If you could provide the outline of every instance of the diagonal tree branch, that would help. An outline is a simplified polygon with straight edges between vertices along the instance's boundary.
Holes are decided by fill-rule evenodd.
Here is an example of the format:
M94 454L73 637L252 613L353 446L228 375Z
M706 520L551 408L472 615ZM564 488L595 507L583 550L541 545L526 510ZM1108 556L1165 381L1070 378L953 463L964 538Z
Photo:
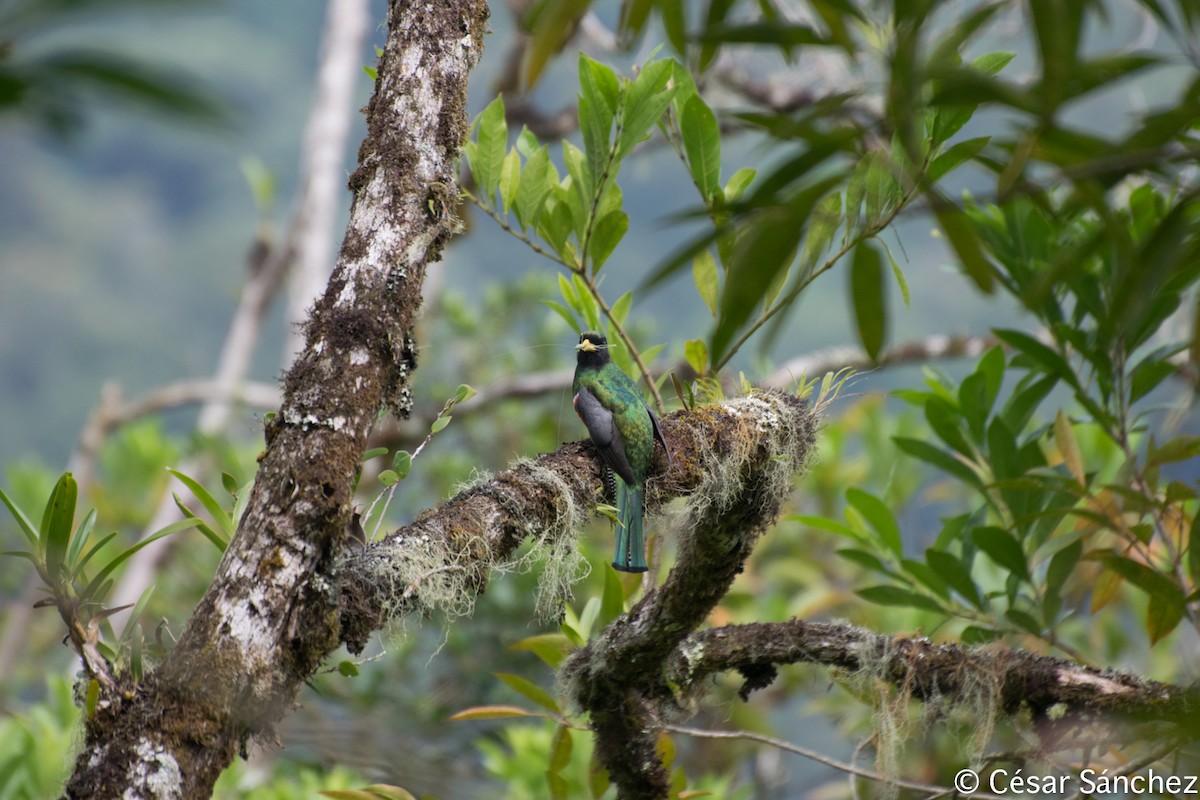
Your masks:
M890 637L842 622L816 622L794 619L786 622L734 625L693 633L672 655L665 672L684 694L701 691L711 674L736 670L746 679L740 691L742 698L774 681L778 664L813 663L851 673L868 674L904 691L911 698L928 702L947 702L988 708L1007 717L1027 711L1042 735L1041 746L1048 752L1065 729L1095 722L1167 723L1195 736L1200 705L1200 686L1181 687L1156 682L1128 673L1084 667L1069 661L991 645L978 647L933 642L923 637Z
M379 63L376 90L367 109L368 129L350 185L354 195L349 223L332 279L306 325L306 347L285 377L280 412L266 427L267 444L248 507L212 582L168 659L141 683L103 694L85 728L86 740L67 788L69 796L208 796L217 776L252 737L267 734L292 703L298 688L339 640L336 558L348 538L354 475L380 407L408 413L408 379L416 363L411 331L418 310L426 263L437 259L455 228L455 162L466 133L466 78L481 54L487 8L482 0L426 4L392 0L388 15L389 36Z

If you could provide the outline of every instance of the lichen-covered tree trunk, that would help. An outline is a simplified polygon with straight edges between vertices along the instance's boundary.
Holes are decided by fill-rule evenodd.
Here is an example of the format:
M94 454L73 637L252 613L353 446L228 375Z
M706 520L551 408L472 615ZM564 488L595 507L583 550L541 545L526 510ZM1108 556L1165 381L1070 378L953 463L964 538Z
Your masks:
M267 444L249 505L213 581L168 659L136 686L128 682L101 696L66 791L71 797L207 797L216 778L252 737L266 733L288 709L301 683L340 640L336 560L349 531L353 478L370 429L381 407L407 413L409 376L416 363L410 332L419 307L426 264L436 259L455 228L456 178L454 166L468 127L465 113L467 76L481 55L487 10L484 0L420 3L392 0L388 15L388 39L378 66L378 81L367 111L368 130L350 186L354 196L349 224L331 281L307 323L305 348L285 378L282 408L266 427Z

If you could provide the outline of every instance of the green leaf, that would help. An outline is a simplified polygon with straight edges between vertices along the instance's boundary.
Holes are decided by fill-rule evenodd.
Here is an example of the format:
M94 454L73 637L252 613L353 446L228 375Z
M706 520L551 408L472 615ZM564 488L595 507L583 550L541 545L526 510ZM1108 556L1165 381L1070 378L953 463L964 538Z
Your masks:
M358 666L353 660L346 659L339 662L337 666L337 670L343 677L356 677L360 674L360 670Z
M1056 415L1053 428L1055 442L1063 461L1074 480L1081 486L1087 486L1087 480L1073 426L1064 412L1060 408Z
M40 553L40 535L29 518L9 497L6 493L0 490L0 499L8 509L32 548Z
M572 312L564 306L554 301L546 300L542 300L541 302L556 312L564 321L572 331L579 331L583 328Z
M941 205L935 211L939 223L949 242L957 254L965 272L983 292L989 294L993 291L994 281L994 270L983 251L981 243L968 218L962 210L951 205Z
M202 504L218 527L225 540L230 541L236 532L230 516L216 499L198 482L192 478L176 470L170 468L166 470L183 483Z
M685 344L685 358L697 375L704 375L707 371L709 356L707 347L703 341L699 339L690 339Z
M926 172L926 179L931 183L938 181L944 176L974 157L989 143L991 137L983 136L962 141L953 145L933 160Z
M623 324L626 320L631 309L633 297L632 291L627 291L614 303L611 309L612 317L619 323Z
M743 196L745 192L756 176L757 172L754 168L743 167L739 169L731 176L724 189L724 196L726 204L731 204L740 200Z
M893 441L903 452L933 465L964 482L975 487L982 489L983 484L979 476L962 460L936 446L925 441L906 437L893 437Z
M482 189L485 204L490 206L499 183L503 161L507 147L507 127L505 119L505 111L502 97L498 96L478 116L475 123L477 130L475 159L472 163L473 172L478 183Z
M693 94L684 104L680 121L680 129L689 170L706 204L711 202L720 190L721 150L720 134L716 116L699 94Z
M984 605L977 586L971 577L969 567L956 556L946 551L931 548L926 550L926 561L938 576L950 587L977 609L983 610Z
M494 673L497 677L510 687L526 698L556 714L562 714L561 709L555 698L542 688L528 679L518 675L506 673Z
M598 619L601 626L605 627L624 612L624 591L618 571L610 569L604 570L605 580Z
M548 772L555 775L560 772L569 764L572 750L572 738L571 729L563 724L558 724L552 737L550 758Z
M97 512L92 508L80 524L71 540L66 558L66 565L73 575L78 566L80 555L92 533L97 519Z
M551 182L557 183L550 171L550 162L547 147L541 146L527 160L521 175L513 205L513 209L521 229L536 228L546 202L552 188Z
M60 577L68 572L69 568L67 557L74 520L78 489L76 481L70 471L61 475L54 488L43 514L41 528L44 558L48 581L52 589L57 591Z
M592 264L593 273L599 271L625 235L629 227L629 220L627 215L623 210L615 209L605 214L597 220L593 227L591 238L588 243L588 249Z
M1052 556L1049 562L1045 578L1047 591L1057 594L1075 567L1083 551L1083 539L1076 539L1073 543L1061 549Z
M548 633L531 636L514 643L510 648L516 650L526 650L532 652L545 663L552 668L557 668L569 653L576 649L565 635L560 633Z
M892 585L881 585L855 591L858 595L869 602L879 605L898 607L908 607L937 612L943 612L942 606L933 599L908 589Z
M380 484L385 487L390 487L396 485L400 479L396 471L389 469L381 471L377 476L377 479Z
M868 522L886 548L898 557L902 556L902 542L900 530L891 511L883 501L871 494L851 486L846 492L846 499Z
M477 391L470 385L466 384L462 384L457 387L452 400L453 404L460 404L470 399L476 395Z
M801 267L806 273L814 268L822 255L829 247L842 221L842 195L837 192L830 192L816 207L802 246L800 261Z
M452 415L444 415L435 419L431 425L430 432L436 434L443 430L449 424L452 419Z
M1152 445L1148 450L1145 467L1148 468L1164 464L1189 460L1200 455L1200 437L1189 435L1178 435L1157 446Z
M620 82L611 68L592 59L580 52L578 68L580 88L579 105L580 128L588 164L593 180L599 182L606 169L611 150L611 133L620 98Z
M1190 528L1187 555L1187 567L1193 586L1200 587L1200 511L1193 516Z
M850 285L855 317L860 339L869 357L874 361L878 359L887 334L887 307L884 289L884 272L882 258L877 248L868 240L864 240L855 247L850 273Z
M104 588L109 576L124 562L145 547L171 534L196 526L196 519L183 519L169 525L147 536L122 552L102 568L80 593L81 600L85 602L94 602L102 599L102 594L100 590Z
M718 276L716 264L709 250L705 249L698 253L693 260L693 279L699 293L714 319L717 315L717 311L719 292Z
M1004 529L994 526L982 526L971 531L972 542L995 562L1023 580L1028 581L1029 575L1027 559L1021 545L1013 535Z
M410 471L412 463L412 454L405 450L398 450L393 457L392 469L396 474L398 480L402 480L407 477Z
M624 98L622 119L618 136L618 158L623 159L635 146L648 137L648 133L659 120L674 96L677 87L667 86L673 71L672 60L662 59L645 65L628 87Z
M503 160L500 172L499 189L503 211L506 215L512 206L518 193L521 175L520 170L520 158L515 148L510 150Z
M96 542L88 550L77 562L73 562L74 565L68 579L74 580L79 577L87 563L110 541L118 535L115 531L103 536Z
M1024 332L1006 329L993 329L997 337L1032 360L1048 374L1055 376L1077 390L1082 392L1082 387L1075 373L1065 358L1057 351Z

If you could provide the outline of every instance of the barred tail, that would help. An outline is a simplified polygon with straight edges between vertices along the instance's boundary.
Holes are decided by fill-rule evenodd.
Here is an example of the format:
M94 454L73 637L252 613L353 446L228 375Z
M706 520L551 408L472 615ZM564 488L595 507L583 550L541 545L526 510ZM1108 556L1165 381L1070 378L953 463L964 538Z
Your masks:
M643 524L643 487L627 486L624 481L616 479L616 496L620 522L616 536L616 548L613 565L617 570L636 573L645 572L647 568L644 553Z

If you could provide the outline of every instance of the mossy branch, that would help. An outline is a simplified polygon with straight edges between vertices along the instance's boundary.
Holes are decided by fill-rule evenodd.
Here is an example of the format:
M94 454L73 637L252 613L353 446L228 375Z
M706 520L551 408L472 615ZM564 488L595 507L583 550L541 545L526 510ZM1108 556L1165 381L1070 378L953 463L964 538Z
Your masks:
M701 625L741 571L760 534L775 520L797 474L806 464L816 438L816 417L790 396L763 392L727 404L740 424L707 430L696 425L682 460L705 463L701 486L692 496L676 529L679 536L677 560L664 584L650 591L637 605L565 662L559 678L567 695L587 714L596 737L596 752L623 798L667 798L669 781L656 750L661 708L673 704L664 666L683 641Z
M677 648L667 666L667 677L686 693L701 691L715 672L738 671L746 679L740 693L743 698L773 682L778 664L812 663L853 673L869 672L916 700L970 706L975 713L993 713L1010 716L1027 711L1041 737L1040 747L1047 752L1067 743L1062 737L1070 729L1097 723L1168 723L1193 737L1197 734L1200 686L1181 687L1152 681L1130 673L1082 667L1072 661L1017 651L998 645L973 647L933 642L923 637L891 637L842 622L813 622L795 619L786 622L733 625L694 633ZM989 709L978 709L979 702L988 702ZM986 698L980 695L980 687L988 687Z
M484 589L492 571L511 567L516 549L527 536L536 540L555 566L544 586L552 592L564 589L575 569L577 533L604 497L600 463L590 442L576 442L533 460L518 461L509 469L472 486L378 542L347 554L341 564L341 636L352 652L360 652L372 634L397 617L416 611L433 610L453 615L469 612L475 596ZM675 412L662 418L663 430L672 454L671 471L653 473L646 493L649 513L672 498L692 496L691 507L704 508L727 501L734 489L746 482L768 483L784 475L787 491L793 471L787 460L788 454L806 454L815 434L815 418L799 399L780 392L765 392L719 405ZM667 462L661 448L656 453L656 469L662 470ZM681 636L704 619L702 614Z

